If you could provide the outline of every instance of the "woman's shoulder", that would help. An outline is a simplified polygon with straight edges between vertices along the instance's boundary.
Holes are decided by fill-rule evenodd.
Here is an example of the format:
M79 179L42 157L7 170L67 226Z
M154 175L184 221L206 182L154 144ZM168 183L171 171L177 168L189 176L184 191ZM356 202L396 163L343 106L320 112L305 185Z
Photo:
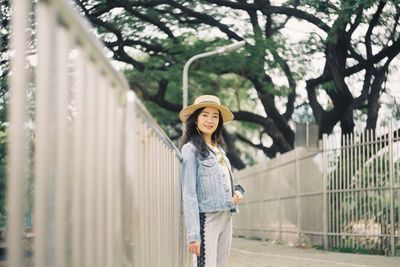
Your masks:
M187 143L183 145L181 149L182 153L186 151L191 151L195 152L196 148L194 144L191 142L187 142Z

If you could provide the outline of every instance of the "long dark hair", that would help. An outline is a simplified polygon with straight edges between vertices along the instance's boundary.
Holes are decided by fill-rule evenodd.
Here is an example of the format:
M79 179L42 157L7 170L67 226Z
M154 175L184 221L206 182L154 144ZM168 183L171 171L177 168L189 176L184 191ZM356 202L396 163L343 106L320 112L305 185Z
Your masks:
M205 107L198 109L191 114L186 121L185 126L185 130L181 138L180 143L179 150L187 143L192 142L197 149L196 154L204 158L209 156L209 152L208 148L203 138L203 137L196 127L196 122L198 117L201 112ZM220 112L218 109L219 115L219 120L217 128L211 137L212 142L224 146L224 143L222 138L223 120Z

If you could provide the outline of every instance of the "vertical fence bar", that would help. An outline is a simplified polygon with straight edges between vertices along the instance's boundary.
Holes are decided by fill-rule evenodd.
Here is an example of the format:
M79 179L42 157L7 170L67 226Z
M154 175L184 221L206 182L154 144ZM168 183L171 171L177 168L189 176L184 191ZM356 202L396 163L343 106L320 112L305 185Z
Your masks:
M96 130L96 145L98 148L98 152L96 155L96 160L98 172L97 178L96 203L96 212L97 210L96 219L97 223L96 231L97 235L96 250L97 254L96 259L96 267L105 266L105 218L105 197L106 161L106 157L107 153L105 139L106 141L107 123L107 97L108 81L102 74L98 88L98 100L99 102L97 106L96 114L98 114L98 130Z
M361 195L361 189L362 191L361 183L362 171L363 165L361 161L362 145L362 133L358 133L358 147L357 145L358 150L357 155L358 159L357 174L356 179L357 179L356 183L357 195L356 193L357 198L357 202L356 213L357 222L360 222L361 218L361 205L358 203L361 203L362 198ZM360 246L360 241L359 243L357 239L357 243L356 247L359 248Z
M278 239L281 243L282 239L282 216L283 218L282 211L282 200L281 200L283 192L281 189L281 187L279 187L278 190L277 198L278 204ZM277 153L276 158L278 167L281 163L281 157L280 159L281 154L279 153ZM278 173L278 177L280 182L282 181L280 173Z
M134 179L141 176L138 175L139 171L139 152L138 131L139 125L136 119L136 115L134 107L134 103L135 95L130 90L127 94L127 102L126 113L130 115L126 117L125 127L126 133L126 149L125 151L126 155L125 160L126 162L125 167L127 183L130 194L129 193L130 203L128 213L130 219L129 230L131 234L129 241L129 252L132 266L140 266L138 255L136 251L139 250L138 242L140 241L140 228L139 213L135 206L139 198L139 187L138 183L141 179ZM130 227L132 224L135 227Z
M138 194L140 198L136 202L137 207L140 218L140 246L138 250L140 254L137 256L140 260L140 266L146 266L148 260L145 253L147 248L147 239L148 241L146 229L147 225L146 220L147 213L145 211L147 207L146 199L144 199L146 195L146 185L147 181L146 172L146 168L139 168L139 177L144 177L140 181L139 185L141 190ZM145 124L138 117L138 124L140 128L139 136L138 137L140 145L139 155L142 155L139 157L140 161L139 162L141 166L145 166L147 155L145 138L146 130Z
M36 118L35 162L34 225L35 232L34 247L34 266L38 267L54 265L54 242L53 238L54 224L54 210L51 193L54 189L53 187L55 166L54 161L54 145L55 127L51 119L55 114L51 104L54 105L54 79L53 75L48 76L54 69L54 57L55 42L54 38L55 34L56 16L54 10L42 1L37 2L37 30L38 64L36 74Z
M57 138L56 142L57 146L56 161L57 168L55 180L55 250L55 261L57 266L62 267L66 266L66 247L67 235L66 231L67 211L67 187L69 155L68 146L68 115L69 93L69 61L70 37L67 29L59 26L57 30L58 32L57 36L58 40L57 52L58 58L56 73L58 88L54 88L57 92L58 99L57 108Z
M328 182L327 187L328 185L328 205L327 209L328 213L328 234L330 233L334 233L334 221L335 217L334 210L333 208L335 204L334 201L334 195L333 191L335 183L335 174L334 170L336 167L336 157L333 156L334 152L333 153L331 149L332 147L331 141L327 140L327 163L326 168L330 169L328 176ZM328 248L334 246L334 237L330 235L327 236L328 242Z
M394 256L396 255L396 250L394 232L395 228L394 211L394 178L393 169L394 165L393 156L393 133L392 124L391 121L389 124L388 137L389 161L389 168L390 190L390 237L391 251L391 255Z
M345 156L344 173L344 182L343 180L344 188L343 187L344 194L344 202L345 204L349 202L349 175L350 177L349 169L350 163L349 156L350 144L349 140L350 138L350 134L346 134L345 137L345 144L344 148L345 148L344 152ZM345 209L343 214L344 218L344 225L347 233L348 233L347 228L348 230L349 222L349 209L350 211L349 205L345 205L343 206L347 208ZM345 241L345 245L346 247L350 246L350 242L351 238L347 237L346 237Z
M371 170L372 172L371 166L372 162L370 160L372 156L372 140L371 129L370 129L368 130L367 131L367 144L366 142L367 150L366 161L368 162L366 163L367 169L367 175L366 188L365 193L366 191L366 197L365 202L367 206L367 210L366 219L364 227L364 234L368 236L368 225L370 224L371 218L371 214L370 195L372 175ZM368 237L366 244L368 245L369 238Z
M339 179L339 193L338 191L339 197L339 233L343 233L344 231L344 214L345 210L343 206L345 200L344 198L344 194L343 190L344 186L345 173L344 168L345 170L345 162L344 158L345 154L345 150L344 146L345 142L345 135L342 135L339 147L340 154L340 158ZM339 242L339 246L342 247L344 243L342 237L340 237Z
M113 123L114 117L114 108L112 104L113 100L112 95L112 90L108 89L107 92L107 116L106 149L108 151L106 161L106 173L105 208L106 217L105 224L106 231L105 234L105 246L106 244L105 262L106 266L113 266L112 257L113 242L112 238L113 224L113 215L112 190L113 178L112 167L113 156L112 152L113 144L113 137L114 127Z
M144 200L148 203L146 206L149 211L146 215L146 223L145 221L146 227L147 238L146 245L146 250L147 266L152 266L153 260L151 256L150 250L152 246L152 235L154 228L152 228L153 220L153 213L154 211L153 206L154 202L150 201L151 197L151 189L153 185L152 174L153 169L150 164L152 151L152 144L150 136L151 133L145 124L145 135L144 137L146 145L146 170L145 178L148 183L146 183L146 189L145 193L146 193Z
M154 238L158 231L156 218L158 210L157 209L157 198L154 193L155 190L157 190L156 179L156 169L151 159L155 156L155 139L153 138L153 134L150 130L148 136L146 137L150 145L149 148L149 156L148 160L149 176L148 178L150 182L148 189L147 200L150 204L150 208L149 224L151 230L148 232L150 233L149 238L149 249L148 254L150 261L149 266L156 266L156 257L151 257L150 248L156 248L160 254L158 244L154 243Z
M84 138L85 141L84 146L85 147L84 154L85 159L84 174L84 234L84 253L85 251L84 264L85 267L90 267L94 266L95 256L95 248L94 250L95 242L95 222L94 218L95 212L95 198L94 191L96 166L95 165L94 155L96 155L96 146L94 138L96 129L96 124L95 113L96 109L95 92L97 85L98 74L93 62L89 62L88 75L87 100L86 103L85 115L86 130Z
M384 226L386 226L385 229L385 234L387 236L383 239L385 240L384 244L384 248L387 249L390 245L390 231L391 213L390 215L391 209L390 205L391 201L391 196L390 198L391 189L390 182L391 184L390 169L390 164L391 160L390 155L390 142L389 144L390 138L389 140L390 132L390 126L389 124L386 130L387 134L387 150L385 164L385 171L386 175L385 182L385 193L389 190L389 197L385 197L384 200L384 207L385 221Z
M361 190L360 195L361 193L361 199L360 203L362 203L362 207L359 208L363 209L360 211L360 217L361 221L365 220L366 208L366 200L365 202L366 196L366 189L365 191L366 185L365 179L366 173L366 169L365 171L366 165L366 161L365 157L366 151L366 145L367 141L366 136L366 131L362 132L362 160L361 158L362 166L362 173Z
M87 60L81 48L77 48L76 67L75 66L76 88L74 94L76 109L76 113L73 117L72 128L73 141L72 142L73 149L72 170L72 205L71 209L72 219L72 266L77 267L83 266L83 217L83 209L82 205L83 201L83 178L84 158L83 156L84 152L83 145L84 141L82 137L84 133L85 126L84 115L84 105L86 96L85 91L87 81L85 73Z
M327 212L327 208L328 210L327 203L327 136L325 133L323 136L323 188L323 210L322 214L323 218L323 239L324 249L328 251L328 241L327 234L328 230L327 225L328 227Z
M112 108L113 112L112 125L113 129L111 143L111 148L110 152L111 156L111 161L110 194L111 208L110 213L112 218L110 227L111 229L111 237L110 241L112 245L110 254L112 266L117 266L117 249L118 251L117 242L118 238L117 227L117 209L116 211L117 205L116 187L119 185L115 182L118 180L116 167L117 169L117 158L117 148L118 128L117 130L118 122L118 92L112 87L112 97L111 95L112 103Z
M354 189L353 185L354 171L354 166L355 162L354 157L354 149L355 151L354 142L354 135L352 132L350 135L349 145L350 147L350 168L349 173L350 171L348 187L349 193L349 202L352 204L354 203ZM353 206L354 205L349 205L350 208L349 213L349 220L350 224L354 224L355 223L354 216L354 210ZM352 248L354 248L354 242L356 238L351 238L351 242L350 243ZM352 230L353 234L354 230Z
M394 167L394 178L396 178L396 180L394 180L394 184L400 184L400 159L397 159L397 162L395 166ZM396 150L394 153L395 155L399 155L400 153L400 140L399 135L398 133L396 139L393 140L393 144L397 145L396 146ZM397 233L395 232L397 235L399 235L400 231L400 208L398 208L397 211L397 216L396 215L394 216L398 218L397 223L398 224ZM396 189L397 197L397 203L400 203L400 188L398 188ZM397 245L398 244L400 240L398 236L395 241L395 245ZM399 130L398 128L397 131ZM397 244L396 242L397 240Z
M12 0L10 3L13 14L11 18L11 28L13 32L10 37L10 47L15 50L15 54L10 63L11 70L10 83L10 92L9 119L10 123L8 141L8 168L7 173L8 185L7 198L8 204L7 225L8 231L7 236L7 240L9 248L8 253L8 266L15 267L23 266L24 264L22 240L24 232L24 227L23 223L24 215L25 191L27 179L28 156L28 142L24 128L24 125L28 117L26 110L28 81L28 73L25 69L26 63L26 59L25 54L28 41L28 33L27 33L29 13L31 6L29 1Z
M382 230L383 219L383 203L382 199L383 197L384 191L383 187L385 187L384 179L383 166L383 161L385 153L384 150L384 145L385 139L383 136L381 140L380 139L379 151L381 151L381 154L379 158L379 164L380 182L378 200L378 206L377 210L378 214L377 222L381 227ZM383 239L382 235L382 231L380 233L380 243L383 244L384 237Z
M334 139L333 143L333 151L336 165L335 166L335 179L334 190L333 194L335 197L335 206L334 211L335 217L334 215L335 220L334 222L335 226L335 230L334 233L338 233L339 231L339 208L340 202L338 190L339 190L339 186L340 178L339 180L340 168L340 163L341 165L340 158L340 154L338 156L338 151L340 152L340 145L338 144L336 139ZM339 247L339 237L340 236L336 235L333 237L335 241L335 247Z
M300 196L300 175L299 170L300 166L299 165L298 152L298 148L295 147L294 151L295 155L295 166L296 186L296 221L297 237L298 241L297 241L300 245L301 241L301 233L302 227L301 223L302 215L301 211L302 211L301 207Z
M123 153L123 144L122 139L124 138L123 133L123 122L124 118L123 113L123 109L120 96L120 92L117 90L115 90L115 104L117 113L116 116L116 124L115 147L115 167L114 180L116 180L114 190L114 194L115 222L114 226L115 230L115 243L114 247L115 255L115 262L114 266L121 266L124 258L123 244L122 237L123 239L122 232L122 185L123 179L122 172L123 162L121 157Z
M374 193L373 206L373 221L374 225L378 224L377 223L378 205L379 195L380 195L379 182L378 162L379 156L378 137L378 133L377 129L374 129L374 141L375 145L374 154L374 174L375 176L373 185L374 189ZM374 234L378 234L375 230L375 226L374 228Z

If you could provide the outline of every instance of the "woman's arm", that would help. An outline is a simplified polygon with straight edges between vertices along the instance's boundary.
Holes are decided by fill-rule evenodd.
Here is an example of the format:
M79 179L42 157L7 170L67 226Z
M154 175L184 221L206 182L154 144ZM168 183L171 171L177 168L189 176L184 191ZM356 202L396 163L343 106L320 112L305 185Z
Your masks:
M197 169L196 162L195 149L192 144L188 143L182 147L182 155L183 159L181 165L181 172L182 192L184 211L185 215L187 238L187 243L196 242L200 242L200 228L199 213L197 196L196 187L196 181Z

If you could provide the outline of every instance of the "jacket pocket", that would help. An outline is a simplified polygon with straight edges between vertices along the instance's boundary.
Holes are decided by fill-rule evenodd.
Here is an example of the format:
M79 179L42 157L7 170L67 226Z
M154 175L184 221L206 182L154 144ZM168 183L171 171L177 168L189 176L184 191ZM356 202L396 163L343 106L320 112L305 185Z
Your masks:
M199 162L203 168L212 168L214 166L215 162L212 158L205 158L207 159L199 160Z
M205 204L209 204L214 202L215 200L215 192L214 192L216 187L215 180L215 161L211 158L206 158L208 159L199 160L199 167L198 174L200 182L201 189L202 195L202 202Z

